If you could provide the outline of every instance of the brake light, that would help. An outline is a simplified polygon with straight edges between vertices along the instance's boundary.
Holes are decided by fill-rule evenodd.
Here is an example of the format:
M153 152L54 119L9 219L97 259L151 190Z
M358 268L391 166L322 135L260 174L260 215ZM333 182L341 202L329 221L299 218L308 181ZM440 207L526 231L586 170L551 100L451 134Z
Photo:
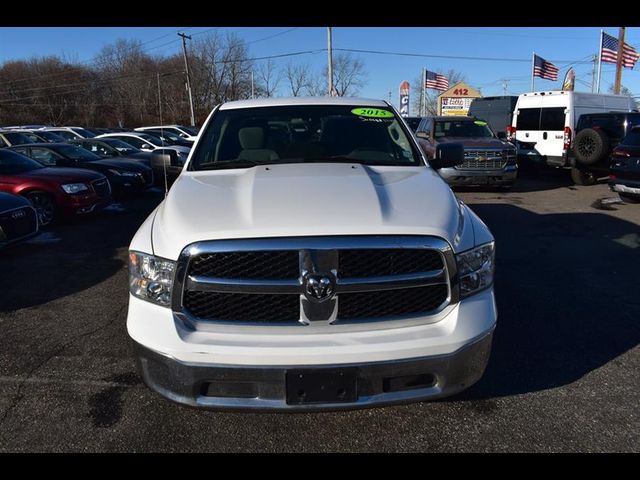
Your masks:
M612 174L609 174L609 181L615 181L617 179L616 175Z
M572 132L570 127L565 127L564 130L563 144L563 148L564 150L568 150L570 148L571 144L572 138L571 139Z
M514 127L510 125L509 124L506 128L507 137L507 141L512 142L516 141L515 140L516 132L516 127Z

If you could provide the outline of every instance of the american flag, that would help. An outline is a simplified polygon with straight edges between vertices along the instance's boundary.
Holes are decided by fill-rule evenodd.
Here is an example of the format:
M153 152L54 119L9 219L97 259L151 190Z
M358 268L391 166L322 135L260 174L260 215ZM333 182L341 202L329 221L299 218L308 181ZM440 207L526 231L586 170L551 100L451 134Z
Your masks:
M534 54L534 76L540 77L544 79L556 81L558 78L558 73L559 69L553 64L545 60L541 57Z
M603 32L602 42L601 61L607 63L617 63L618 49L618 39ZM622 59L624 67L633 69L635 63L640 57L636 50L625 42L623 46L623 57Z
M429 88L443 91L449 89L449 83L448 79L444 76L427 70L425 75L426 79L425 88L429 89Z

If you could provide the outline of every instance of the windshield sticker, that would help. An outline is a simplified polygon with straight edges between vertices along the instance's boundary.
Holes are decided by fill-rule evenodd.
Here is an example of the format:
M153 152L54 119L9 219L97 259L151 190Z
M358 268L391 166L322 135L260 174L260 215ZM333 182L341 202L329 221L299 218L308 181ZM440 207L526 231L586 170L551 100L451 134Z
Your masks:
M380 109L372 108L356 108L350 111L355 115L372 118L392 118L394 114L390 111Z
M474 121L475 124L481 126L486 126L487 124L487 122L483 121L475 120L477 121Z

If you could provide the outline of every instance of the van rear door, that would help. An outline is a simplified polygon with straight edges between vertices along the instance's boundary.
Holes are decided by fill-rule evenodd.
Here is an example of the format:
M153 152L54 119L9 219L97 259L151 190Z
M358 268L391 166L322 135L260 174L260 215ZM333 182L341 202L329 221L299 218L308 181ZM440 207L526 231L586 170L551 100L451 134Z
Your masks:
M566 114L567 110L565 106L541 106L539 102L527 102L526 107L518 108L514 119L516 128L516 140L532 146L539 155L546 156L549 164L563 164L564 144L564 130L566 123Z

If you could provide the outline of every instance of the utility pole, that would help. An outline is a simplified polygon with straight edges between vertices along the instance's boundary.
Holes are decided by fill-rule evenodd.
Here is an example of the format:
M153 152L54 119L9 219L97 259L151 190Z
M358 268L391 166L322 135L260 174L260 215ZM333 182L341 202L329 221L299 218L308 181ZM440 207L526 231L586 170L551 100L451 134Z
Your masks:
M187 36L186 34L182 33L178 33L178 36L182 37L182 42L186 73L187 88L189 97L190 108L191 120L191 126L195 127L195 120L193 102L191 86L189 68L187 55L186 50L186 39L191 40L191 36Z
M333 73L332 45L332 27L327 27L328 54L328 91L330 96L334 96Z
M593 94L595 92L596 74L597 69L598 55L594 53L593 60L592 79L591 86L591 90Z
M392 93L391 89L388 93L388 101L390 104L392 100L391 99L392 97Z
M509 80L508 79L504 79L502 80L503 90L504 96L506 96L508 92L508 84Z
M614 94L616 95L620 94L621 82L622 69L623 63L623 51L624 45L625 27L619 27L618 48L618 52L616 67L616 74L614 88Z
M252 69L251 76L251 98L253 99L255 98L254 91L254 73Z

